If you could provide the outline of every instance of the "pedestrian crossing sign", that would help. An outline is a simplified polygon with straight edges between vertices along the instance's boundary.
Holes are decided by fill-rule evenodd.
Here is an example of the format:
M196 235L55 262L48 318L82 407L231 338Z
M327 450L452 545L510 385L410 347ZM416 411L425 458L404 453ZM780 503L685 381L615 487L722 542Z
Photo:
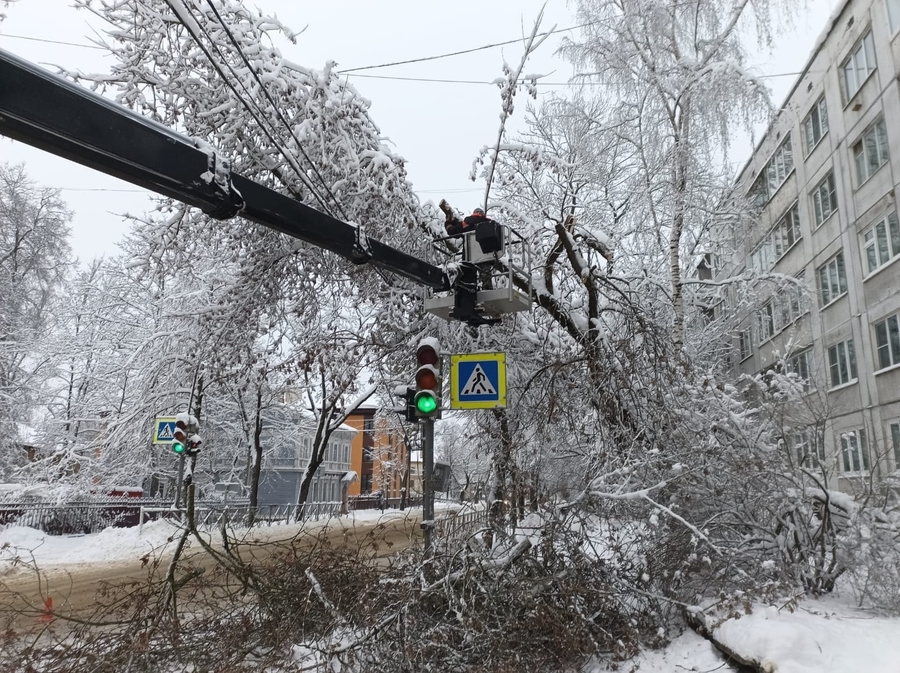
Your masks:
M451 409L485 409L506 407L506 372L505 353L489 352L487 353L459 354L451 354Z
M177 419L174 417L157 417L155 420L153 436L153 444L168 444L173 442Z

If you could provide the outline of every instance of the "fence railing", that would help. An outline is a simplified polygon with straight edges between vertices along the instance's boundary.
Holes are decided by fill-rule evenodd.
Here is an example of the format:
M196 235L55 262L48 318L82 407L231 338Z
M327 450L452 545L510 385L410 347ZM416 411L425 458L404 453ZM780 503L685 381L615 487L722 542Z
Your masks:
M89 534L111 527L129 527L138 525L140 521L140 505L163 507L170 505L165 501L145 499L123 498L103 501L73 502L62 505L38 502L12 503L0 503L0 525L17 525L39 529L51 535L78 534Z
M479 509L460 512L435 519L433 531L435 536L445 542L457 541L469 538L480 529L488 526L488 514L487 509Z
M199 503L195 506L195 518L198 526L205 527L235 526L239 527L283 525L300 520L311 520L340 516L341 502L317 502L305 504L299 507L299 518L297 505L265 505L254 507L247 505L218 504L214 505ZM148 522L160 519L185 520L186 513L184 509L174 509L171 505L167 507L140 507L139 522L140 526Z
M173 508L171 501L152 499L121 498L103 501L73 502L62 505L36 502L0 503L0 526L9 525L25 526L41 530L50 535L91 534L110 527L133 527L161 519L184 520L185 510ZM264 505L251 508L246 502L196 501L195 512L198 525L205 527L236 526L270 526L287 524L299 520L309 520L340 516L341 502L316 502L303 504L298 515L298 505ZM439 518L435 522L435 534L442 539L451 540L467 537L487 523L486 510L472 510ZM383 502L377 497L363 496L349 499L350 510L378 509ZM399 508L399 499L388 499L384 504L389 508ZM408 503L409 507L421 506L421 498L414 498Z

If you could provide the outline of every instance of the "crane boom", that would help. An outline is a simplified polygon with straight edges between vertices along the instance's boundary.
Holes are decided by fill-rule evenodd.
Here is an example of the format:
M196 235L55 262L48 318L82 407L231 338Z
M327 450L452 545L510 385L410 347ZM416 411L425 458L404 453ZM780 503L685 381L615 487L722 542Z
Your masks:
M192 140L84 88L0 49L0 133L22 142L198 208L215 218L227 219L237 215L339 255L357 264L368 263L437 291L450 290L451 284L445 270L364 235L356 225L343 222L238 174L231 173L227 162L202 141Z

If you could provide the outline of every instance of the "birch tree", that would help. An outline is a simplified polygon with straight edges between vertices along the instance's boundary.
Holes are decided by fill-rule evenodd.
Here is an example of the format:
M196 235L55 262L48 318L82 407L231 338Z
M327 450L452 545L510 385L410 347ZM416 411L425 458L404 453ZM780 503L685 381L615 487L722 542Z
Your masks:
M773 0L579 0L577 8L579 23L585 24L580 38L564 40L562 52L581 68L583 81L600 84L617 103L616 117L623 121L620 132L640 159L637 165L643 187L632 204L632 213L655 230L666 252L673 320L672 339L679 350L684 342L684 310L683 291L684 261L696 249L697 241L729 182L731 172L715 168L725 161L731 134L740 127L750 130L753 122L765 119L770 108L767 89L745 69L747 35L754 33L763 46L771 42L773 15L781 3Z

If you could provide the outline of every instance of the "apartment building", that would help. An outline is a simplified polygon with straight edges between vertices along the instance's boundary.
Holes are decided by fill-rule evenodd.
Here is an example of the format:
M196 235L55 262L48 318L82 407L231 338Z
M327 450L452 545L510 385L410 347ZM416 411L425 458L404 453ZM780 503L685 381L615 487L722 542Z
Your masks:
M808 381L809 396L821 400L828 419L817 438L799 433L796 440L797 459L826 468L841 489L852 490L871 475L881 480L900 468L900 262L900 222L898 218L900 164L900 0L846 0L836 10L783 107L738 179L763 210L759 219L733 237L733 256L717 261L716 277L739 275L750 268L769 279L758 283L753 310L745 312L735 343L735 373L755 374L782 362L785 369ZM809 289L804 295L794 290L799 284Z
M351 467L359 476L359 481L350 485L349 496L366 495L377 492L382 493L389 499L399 499L408 473L415 471L415 466L410 463L406 443L408 438L403 425L392 411L386 414L379 413L379 408L363 406L347 417L346 424L358 431L352 442L351 453ZM416 489L411 485L411 492Z

